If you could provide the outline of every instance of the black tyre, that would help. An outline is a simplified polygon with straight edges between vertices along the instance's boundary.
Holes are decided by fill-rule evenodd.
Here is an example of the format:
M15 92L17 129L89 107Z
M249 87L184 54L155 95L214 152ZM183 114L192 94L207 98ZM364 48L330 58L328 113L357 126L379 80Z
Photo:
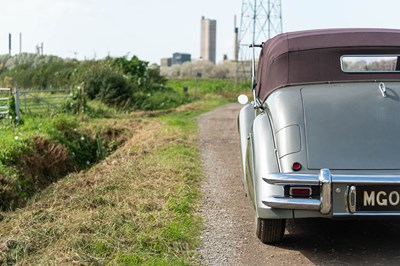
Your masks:
M265 219L257 218L256 230L256 234L257 236L261 241L262 242L266 244L275 244L280 243L283 237L285 229L286 221L285 219Z

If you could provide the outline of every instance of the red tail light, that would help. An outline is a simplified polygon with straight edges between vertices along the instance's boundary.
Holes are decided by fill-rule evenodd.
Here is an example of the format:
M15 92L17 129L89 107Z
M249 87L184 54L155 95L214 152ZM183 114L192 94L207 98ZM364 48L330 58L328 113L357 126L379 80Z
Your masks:
M290 196L297 197L310 197L312 195L312 191L311 187L290 187L290 188L289 192Z
M293 162L292 169L294 171L300 171L302 169L302 165L300 163L296 162L294 164Z

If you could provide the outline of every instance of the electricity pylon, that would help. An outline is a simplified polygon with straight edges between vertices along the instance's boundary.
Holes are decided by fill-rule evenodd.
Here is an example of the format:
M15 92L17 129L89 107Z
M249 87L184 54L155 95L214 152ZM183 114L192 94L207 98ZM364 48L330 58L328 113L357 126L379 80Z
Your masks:
M252 52L249 46L252 44L260 44L273 37L278 34L282 33L282 21L281 0L243 0L242 3L241 19L240 23L238 43L238 54L239 56L237 66L237 79L241 80L250 78L251 70L251 64Z

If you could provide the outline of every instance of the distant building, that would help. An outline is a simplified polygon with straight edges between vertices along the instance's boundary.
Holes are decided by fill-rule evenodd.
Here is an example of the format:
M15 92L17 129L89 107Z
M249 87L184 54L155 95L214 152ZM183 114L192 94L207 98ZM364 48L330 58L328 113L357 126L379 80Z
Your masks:
M172 57L172 65L179 64L181 64L185 62L190 62L191 60L191 54L181 53L174 53Z
M201 42L200 46L201 48L200 55L202 60L207 60L213 62L215 65L216 61L216 20L206 19L205 20L204 15L201 19Z
M176 52L177 53L173 53L172 58L162 58L160 64L161 67L169 67L173 65L181 64L185 62L190 62L191 60L191 54L184 53L180 53Z
M172 58L162 58L160 64L161 67L170 67L172 64Z

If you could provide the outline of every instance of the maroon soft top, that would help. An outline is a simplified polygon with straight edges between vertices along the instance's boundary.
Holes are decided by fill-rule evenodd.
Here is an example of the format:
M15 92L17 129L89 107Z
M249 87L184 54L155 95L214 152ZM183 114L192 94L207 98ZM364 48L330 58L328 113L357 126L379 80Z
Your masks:
M268 40L263 46L260 56L257 73L257 81L256 92L260 100L264 101L269 93L276 88L294 84L311 83L319 83L345 81L358 80L356 81L381 80L400 80L400 73L396 72L390 73L346 73L341 70L340 57L344 55L371 54L400 54L400 30L392 29L330 29L326 30L314 30L286 33L278 35L273 38Z

